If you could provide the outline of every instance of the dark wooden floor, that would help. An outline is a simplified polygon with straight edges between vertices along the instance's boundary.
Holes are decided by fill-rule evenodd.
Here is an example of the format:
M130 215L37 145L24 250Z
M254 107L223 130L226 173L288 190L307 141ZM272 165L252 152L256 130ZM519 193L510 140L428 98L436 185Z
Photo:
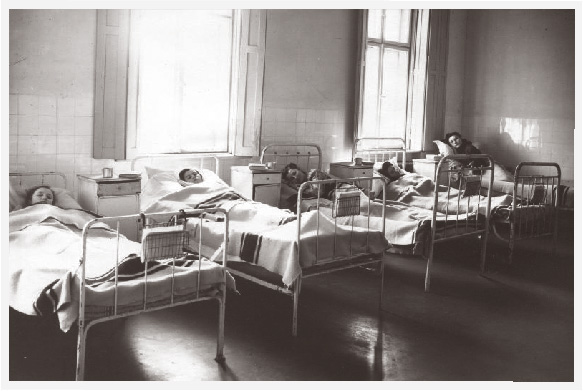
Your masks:
M278 381L345 380L572 382L574 378L574 281L580 278L574 275L575 243L572 236L563 234L556 255L549 253L549 241L537 240L520 244L515 262L509 266L504 262L504 248L494 240L489 247L489 273L478 275L478 248L472 240L437 247L431 293L423 292L425 261L418 257L389 256L384 260L386 268L383 309L378 317L379 276L368 270L356 269L305 279L300 301L298 338L291 338L291 298L244 281L237 282L240 295L228 293L225 332L225 365L215 363L217 308L216 302L204 302L97 325L88 336L87 380L181 380L196 381L245 380ZM28 319L21 314L10 312L9 380L73 380L74 374L76 334L62 334L51 320Z

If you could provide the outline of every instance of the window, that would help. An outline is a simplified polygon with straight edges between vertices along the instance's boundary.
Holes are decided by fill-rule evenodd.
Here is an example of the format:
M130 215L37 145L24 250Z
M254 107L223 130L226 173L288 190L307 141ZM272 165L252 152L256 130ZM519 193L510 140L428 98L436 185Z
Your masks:
M94 158L128 159L141 154L164 153L216 153L228 152L249 156L258 154L258 138L265 37L265 10L181 10L98 10L97 64L94 142Z
M379 9L381 10L364 10L363 19L360 82L357 139L378 138L400 138L404 140L408 149L421 149L424 135L425 90L426 80L428 32L428 12L420 10Z
M134 64L138 87L136 91L136 147L139 153L222 152L228 152L230 98L231 62L233 42L233 10L136 10L131 12L131 22L130 45L138 54Z

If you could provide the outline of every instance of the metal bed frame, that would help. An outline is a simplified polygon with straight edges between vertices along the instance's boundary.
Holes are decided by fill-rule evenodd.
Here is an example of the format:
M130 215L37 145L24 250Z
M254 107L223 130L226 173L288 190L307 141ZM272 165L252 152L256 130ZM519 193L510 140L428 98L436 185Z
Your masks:
M87 223L83 230L83 252L80 261L79 278L81 282L80 289L79 306L77 355L76 380L84 380L85 366L86 340L89 329L96 324L111 320L169 308L206 300L217 300L219 304L219 310L216 353L215 360L220 363L226 359L223 354L224 344L224 330L226 287L226 251L222 251L222 256L220 261L223 271L223 276L218 295L205 296L200 287L201 269L201 262L198 263L198 279L195 292L186 297L177 298L174 291L175 277L174 273L176 257L193 252L189 242L189 234L185 229L187 219L194 218L199 219L199 226L203 225L204 217L209 214L218 214L224 218L225 226L223 247L227 245L228 239L228 217L227 212L219 208L211 209L183 211L175 213L159 213L97 218ZM88 319L86 315L87 304L85 300L86 293L85 272L87 256L87 241L90 231L95 224L102 223L116 226L117 238L120 234L119 229L122 220L138 220L143 228L151 228L163 226L182 226L184 230L179 230L168 232L158 232L143 236L142 247L142 261L146 271L148 262L162 259L166 260L171 259L172 269L170 280L172 290L167 303L150 303L148 299L148 276L146 272L143 279L143 298L141 308L133 309L123 309L118 306L119 288L123 283L118 281L118 271L116 266L115 272L114 303L108 310L109 315L92 318ZM202 238L198 244L198 254L201 254Z
M274 169L281 170L289 163L294 163L303 169L307 172L311 169L316 169L321 170L322 166L322 152L319 145L310 143L304 144L269 144L262 149L260 156L260 163L265 164L271 162L273 162ZM311 163L315 160L316 162L313 166Z
M291 297L293 301L292 336L297 337L298 308L300 291L303 279L314 276L351 268L373 265L380 274L379 313L381 313L383 301L384 271L383 254L365 253L355 254L352 250L352 242L350 256L341 256L334 253L331 258L319 258L318 247L320 235L319 230L320 207L321 198L318 194L316 201L317 218L316 239L316 260L313 266L302 268L301 274L291 286L287 287L260 278L254 274L232 268L227 264L228 271L234 275L279 292ZM302 184L298 190L297 213L297 223L298 227L296 240L298 255L302 244L300 229L302 217L303 190L310 186L318 186L318 191L322 185L333 184L337 189L339 185L352 182L382 180L379 176L375 178L355 178L309 181ZM343 203L341 199L335 202L332 213L334 220L335 228L341 224L337 222L338 217L354 216L360 214L360 207L354 208L356 196L354 198L346 197ZM385 238L385 220L383 207L382 226L381 234ZM370 216L367 232L376 231L370 227ZM334 248L336 248L336 235L334 235ZM383 205L386 197L383 189ZM371 201L369 199L368 206L369 211ZM351 226L352 232L354 231L354 225ZM357 201L360 202L360 194ZM368 246L368 235L367 237L367 248Z
M396 156L398 163L400 159L399 165L404 169L406 168L406 153L407 155L405 140L401 138L363 138L355 140L355 144L353 152L353 158L359 157L366 161L370 161L374 163L386 161ZM367 144L373 144L369 148Z
M156 165L156 168L166 168L169 170L176 170L178 163L183 163L183 168L188 168L186 165L194 164L198 168L208 169L215 172L218 176L220 167L220 161L216 154L151 154L147 155L140 155L131 160L131 170L135 171L139 164L141 168L146 167L148 162L151 164ZM172 163L170 168L170 162Z
M436 243L468 237L477 236L481 241L480 272L485 271L488 236L490 224L492 187L494 176L493 160L489 155L481 154L473 155L450 155L441 158L435 171L434 182L434 203L431 224L431 230L425 278L425 290L427 293L430 289L431 272L434 258L434 247ZM438 227L437 214L437 207L440 193L446 192L448 200L453 186L440 186L437 180L444 173L447 177L449 185L454 175L458 177L459 189L456 199L456 209L454 214L449 214L449 203L446 208L445 223ZM451 166L450 162L473 160L476 159L485 159L489 160L489 166L471 169L461 169ZM482 198L486 198L486 209L484 222L480 222L478 208ZM462 202L466 202L466 217L460 223L460 207ZM473 222L468 218L471 207L475 208L476 216ZM489 186L484 190L482 186L482 179L485 175L488 180ZM453 228L448 222L453 221ZM486 195L482 195L486 190ZM462 194L466 192L470 194Z
M510 214L507 223L496 219L492 225L492 230L496 237L503 241L508 243L509 253L509 263L513 263L516 244L518 240L552 236L552 253L556 253L558 230L558 219L560 207L557 194L561 181L561 169L557 163L547 162L521 162L516 167L514 173L514 182ZM551 173L543 174L533 174L528 171L546 168L550 169ZM498 225L506 225L510 230L507 235L501 232Z
M251 270L240 270L237 266L238 262L229 262L227 257L227 270L233 275L285 294L293 298L292 336L297 336L297 324L300 288L302 279L309 277L344 269L374 264L378 264L381 277L381 288L379 303L379 314L382 307L382 293L384 277L384 269L382 265L382 254L370 254L355 254L350 257L333 257L333 259L318 259L317 266L302 269L302 275L290 286L271 282L265 277L265 272L273 277L277 277L277 275L262 268L261 273L253 272L260 267L244 262ZM321 149L317 144L270 144L263 148L260 158L261 163L274 162L274 169L281 169L289 163L295 163L307 171L311 168L321 169L322 163ZM298 194L298 207L300 207L303 200L300 192L309 185L320 186L331 183L339 184L348 182L352 179L313 181L304 183ZM173 155L165 156L154 155L137 157L132 162L132 170L135 169L137 161L160 159L186 159L183 155L178 157ZM301 227L301 212L298 208L298 230L297 234L298 252L301 245L299 227ZM206 159L214 157L193 155L193 160L200 159L201 163ZM370 181L383 179L381 178L365 178ZM382 234L384 238L384 217Z
M79 261L79 267L76 272L80 280L79 299L76 375L76 381L84 380L85 371L86 339L90 328L96 324L116 319L205 300L217 300L219 304L216 353L215 360L220 363L224 362L224 332L225 304L227 284L226 251L222 251L222 258L215 260L222 269L222 280L214 287L218 289L218 294L210 296L201 290L200 284L201 272L201 262L198 263L198 278L196 289L185 297L177 297L174 290L175 278L174 274L176 257L189 253L195 253L189 242L189 236L184 229L188 219L198 219L201 230L205 217L214 216L213 221L224 221L224 231L222 248L225 249L228 243L228 216L225 210L218 208L194 210L165 213L140 214L114 217L102 217L93 219L84 226L82 233L82 255ZM181 228L170 232L151 232L143 237L142 245L144 269L142 304L137 308L136 304L129 307L118 306L118 300L121 296L120 289L124 284L118 280L118 269L120 259L116 259L114 287L113 286L114 298L111 306L101 307L104 312L100 315L87 315L86 308L92 304L86 302L86 286L85 271L88 260L88 249L87 242L92 228L97 224L105 223L117 232L117 253L119 253L120 226L127 220L139 223L144 233L147 229L163 226L173 226ZM169 281L173 289L166 301L152 303L148 298L148 280L147 272L148 262L156 260L171 260L172 272ZM39 185L28 178L41 178L40 184L50 185L51 181L46 181L45 177L60 177L66 188L66 175L58 172L36 172L34 173L10 173L10 178L19 177L19 184ZM198 254L201 254L202 235L199 235Z

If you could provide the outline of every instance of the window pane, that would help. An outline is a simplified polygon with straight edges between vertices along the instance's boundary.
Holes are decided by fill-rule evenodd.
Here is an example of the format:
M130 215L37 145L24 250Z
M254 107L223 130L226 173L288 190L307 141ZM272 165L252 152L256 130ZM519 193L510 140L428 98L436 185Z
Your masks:
M380 55L380 47L368 45L366 51L366 62L364 78L364 92L363 101L362 124L362 132L359 137L378 137L377 114L377 108L379 93L379 77Z
M384 41L389 41L403 43L409 43L410 18L411 10L385 10L385 20L383 38Z
M383 53L383 80L380 113L380 127L382 135L388 137L405 137L406 120L408 73L408 57L409 51L386 48Z
M139 87L137 123L138 150L142 153L226 151L228 146L229 95L231 57L231 10L179 10L146 10L139 12L134 40L139 46Z
M381 39L382 14L382 10L368 10L367 36L370 38Z

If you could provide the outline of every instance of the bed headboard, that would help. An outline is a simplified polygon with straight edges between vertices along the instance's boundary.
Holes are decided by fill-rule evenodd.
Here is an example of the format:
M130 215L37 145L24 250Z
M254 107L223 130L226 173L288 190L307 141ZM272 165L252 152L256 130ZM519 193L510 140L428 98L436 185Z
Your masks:
M147 167L171 171L178 171L183 168L189 168L206 169L212 171L218 175L219 173L219 160L216 155L194 154L169 154L157 155L144 155L138 156L131 160L131 171L134 172L145 173Z
M295 163L299 167L306 172L308 172L312 169L322 170L322 155L321 148L316 144L311 144L269 144L263 148L260 157L260 162L265 164L273 161L275 169L282 170L288 163Z
M363 138L361 139L356 139L354 149L354 158L359 157L366 161L379 162L383 162L395 157L400 167L404 169L406 162L406 150L405 141L401 138Z
M21 173L16 172L12 173L9 173L10 182L18 185L22 187L29 187L41 185L45 185L67 189L67 179L65 174L60 172L39 172Z

